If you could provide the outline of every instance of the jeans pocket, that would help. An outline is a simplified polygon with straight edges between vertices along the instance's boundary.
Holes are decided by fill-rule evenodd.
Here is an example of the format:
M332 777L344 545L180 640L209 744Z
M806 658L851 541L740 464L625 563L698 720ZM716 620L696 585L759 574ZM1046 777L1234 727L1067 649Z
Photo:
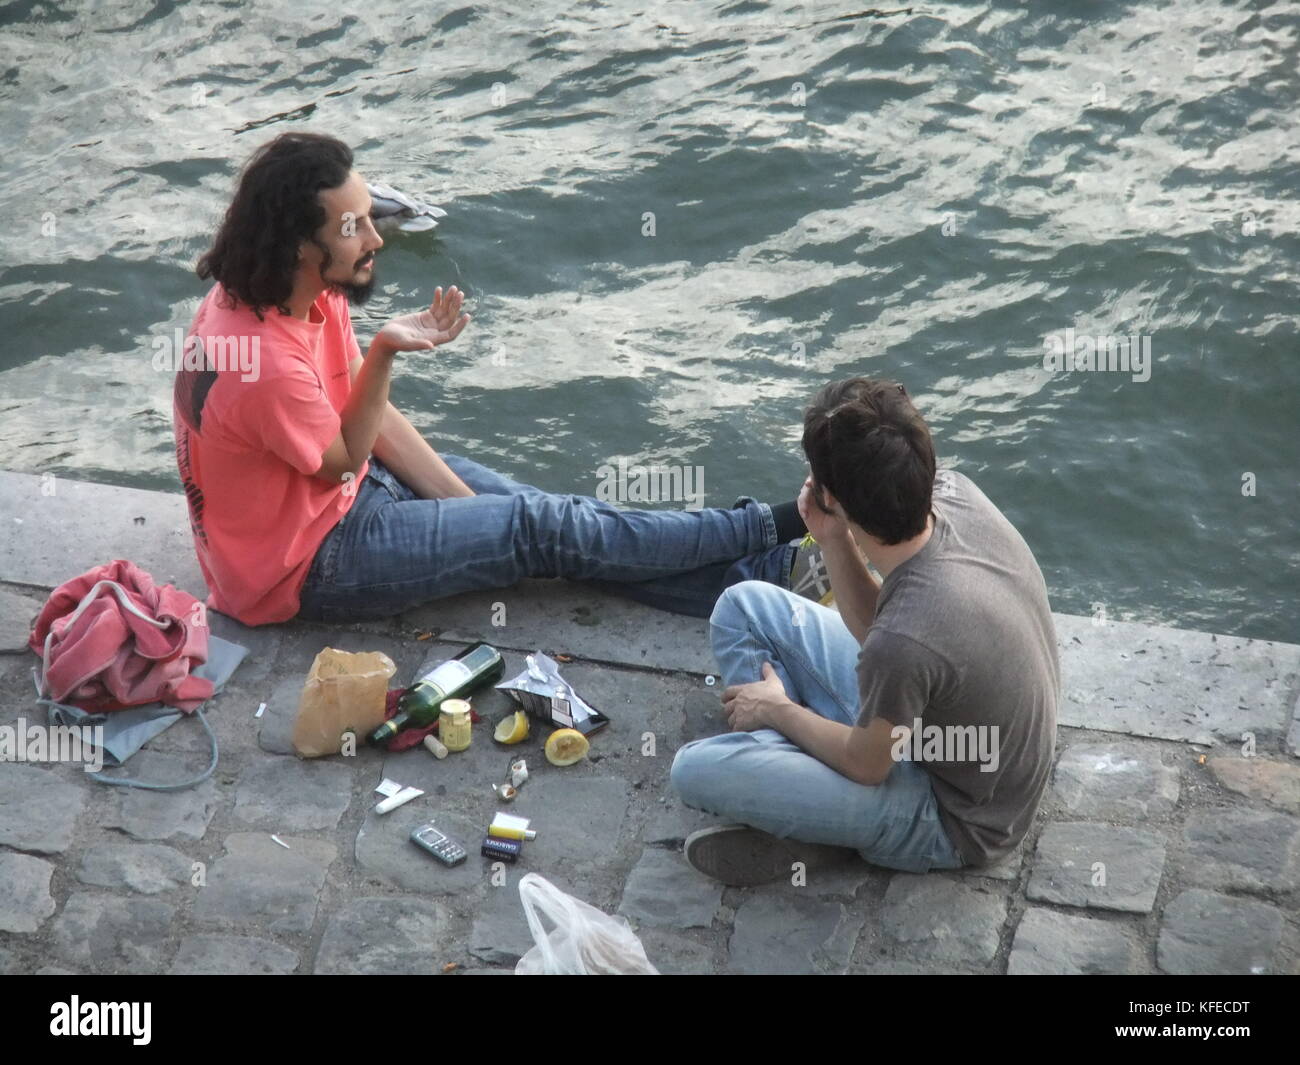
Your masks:
M394 501L402 501L409 498L392 472L377 459L371 456L367 473L366 480L372 480L384 489Z
M308 597L312 589L331 587L337 579L339 557L349 518L354 511L349 510L329 531L317 549L299 597Z

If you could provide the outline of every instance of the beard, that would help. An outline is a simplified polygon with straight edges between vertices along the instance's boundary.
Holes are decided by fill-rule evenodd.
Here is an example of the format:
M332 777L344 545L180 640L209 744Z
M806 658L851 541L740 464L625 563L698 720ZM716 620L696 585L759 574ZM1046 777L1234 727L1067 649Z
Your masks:
M371 298L377 279L373 256L366 257L371 259L370 274L368 279L363 282L352 280L346 282L327 280L327 283L332 290L342 292L346 297L351 305L358 306L364 305ZM354 269L354 276L360 269L359 263Z
M333 283L333 287L344 294L351 305L356 306L364 305L371 298L375 284L375 279L373 273L370 279L362 283L349 282L345 283Z

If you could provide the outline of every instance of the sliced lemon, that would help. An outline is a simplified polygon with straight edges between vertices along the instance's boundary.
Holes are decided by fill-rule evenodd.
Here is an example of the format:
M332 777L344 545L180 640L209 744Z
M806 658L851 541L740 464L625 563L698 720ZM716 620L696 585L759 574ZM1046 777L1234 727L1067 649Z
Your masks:
M571 728L561 728L552 733L545 743L545 755L550 763L557 766L567 766L575 763L587 755L589 748L589 740L580 732Z
M496 727L494 733L494 739L503 744L511 745L519 743L529 735L529 721L525 712L521 710L503 719Z

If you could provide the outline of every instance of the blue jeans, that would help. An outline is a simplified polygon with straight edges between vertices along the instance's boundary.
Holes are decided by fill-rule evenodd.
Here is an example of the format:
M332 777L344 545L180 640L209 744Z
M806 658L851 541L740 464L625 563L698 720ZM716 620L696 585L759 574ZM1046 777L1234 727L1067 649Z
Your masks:
M706 618L723 589L742 580L757 579L788 586L796 545L778 543L770 506L744 497L731 509L673 510L626 510L589 497L552 494L511 480L461 456L442 454L445 463L476 493L474 497L422 500L374 456L352 506L321 543L300 595L300 618L335 623L390 616L429 601L470 591L509 587L523 578L566 578L585 581L648 605Z
M911 872L958 868L964 864L941 823L928 771L913 761L896 761L884 783L874 787L855 783L807 753L773 729L734 732L688 743L678 751L671 769L671 781L686 804L781 837L852 848L874 865ZM857 643L837 612L770 584L743 582L724 591L711 617L711 640L725 686L759 681L763 661L771 662L791 699L828 719L855 726L858 716Z

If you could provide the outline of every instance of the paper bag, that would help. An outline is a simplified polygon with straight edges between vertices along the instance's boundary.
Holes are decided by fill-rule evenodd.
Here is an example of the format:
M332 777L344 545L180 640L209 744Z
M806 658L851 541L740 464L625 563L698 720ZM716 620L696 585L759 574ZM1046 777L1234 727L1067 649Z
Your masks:
M382 652L351 653L327 647L316 656L302 691L292 739L295 750L302 757L317 757L340 753L346 733L355 733L358 747L365 742L366 735L384 721L386 698L390 679L396 671L395 663Z

